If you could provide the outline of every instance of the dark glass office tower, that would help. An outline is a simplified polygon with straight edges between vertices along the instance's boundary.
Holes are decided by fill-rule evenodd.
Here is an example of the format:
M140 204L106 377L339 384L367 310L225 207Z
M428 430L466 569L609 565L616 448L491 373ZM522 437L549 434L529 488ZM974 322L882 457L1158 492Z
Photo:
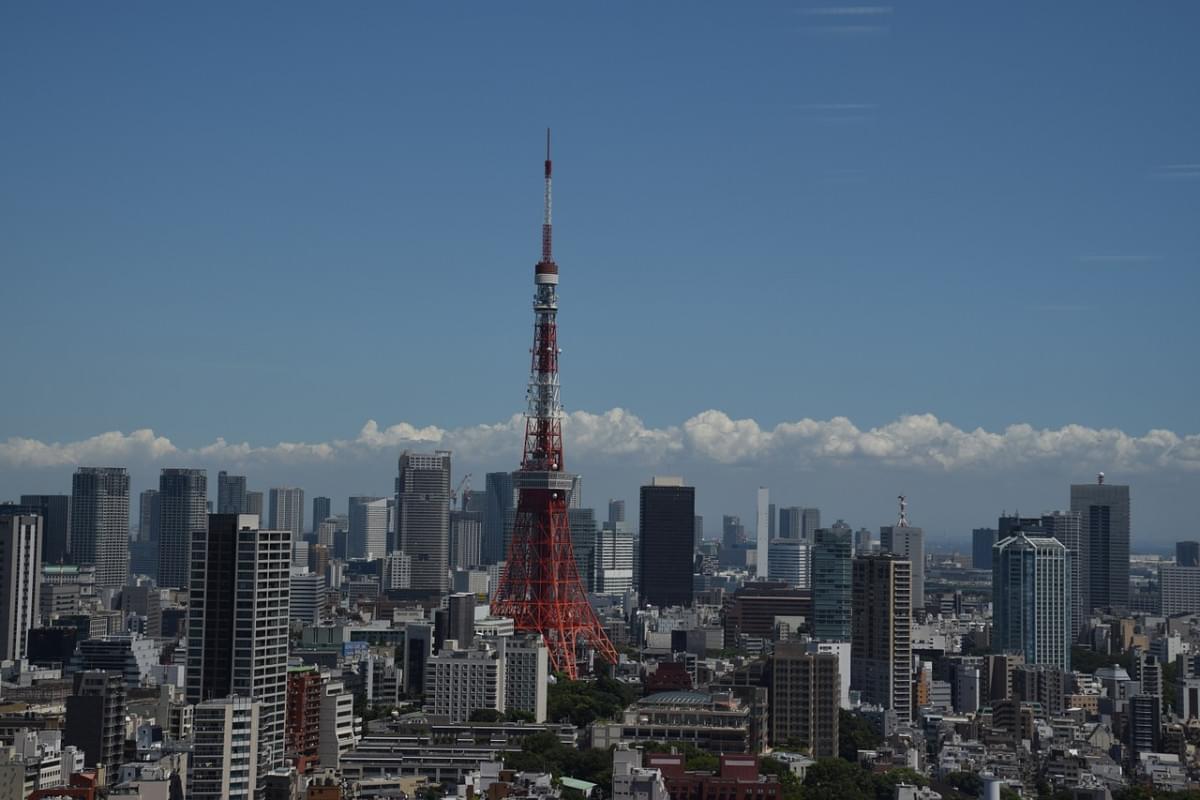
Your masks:
M70 563L70 495L22 495L20 501L21 505L40 509L39 514L43 519L43 563L48 564Z
M695 488L683 485L682 478L655 477L648 486L640 487L640 555L639 596L640 603L662 607L676 605L690 606L693 601L693 557L695 502Z
M1194 541L1181 541L1176 543L1176 562L1177 566L1188 567L1200 567L1200 542ZM24 497L21 502L25 502Z
M1081 558L1086 562L1082 571L1087 582L1084 597L1087 611L1097 608L1127 608L1129 603L1130 531L1130 498L1128 485L1106 484L1102 473L1095 484L1073 484L1070 491L1071 509L1081 515Z
M817 640L851 641L851 587L852 535L848 527L829 529L817 529L814 536L815 542L813 553L812 580L813 614L813 635Z
M445 594L449 587L448 569L449 557L449 506L451 486L451 454L447 451L425 454L406 451L400 455L395 487L396 525L398 548L411 558L411 589L425 594Z

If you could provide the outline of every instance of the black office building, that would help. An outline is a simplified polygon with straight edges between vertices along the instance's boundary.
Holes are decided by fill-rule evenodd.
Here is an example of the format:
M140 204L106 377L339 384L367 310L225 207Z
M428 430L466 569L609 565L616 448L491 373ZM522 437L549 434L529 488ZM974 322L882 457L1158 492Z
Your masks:
M43 518L43 564L57 564L70 563L70 495L57 494L55 495L21 495L20 504L31 509L37 508L37 513Z
M655 477L649 486L641 486L640 497L639 599L641 603L662 607L680 605L690 606L693 601L693 559L695 512L695 488L683 485L682 478Z
M1177 566L1192 567L1200 567L1200 542L1194 541L1181 541L1176 543L1176 558Z

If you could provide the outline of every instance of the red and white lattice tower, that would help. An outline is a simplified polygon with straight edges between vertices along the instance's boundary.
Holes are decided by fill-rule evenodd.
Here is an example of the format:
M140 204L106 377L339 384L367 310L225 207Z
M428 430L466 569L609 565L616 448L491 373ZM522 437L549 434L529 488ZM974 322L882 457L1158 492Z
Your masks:
M548 130L541 260L535 265L534 331L523 456L520 469L513 475L518 497L515 520L506 565L492 607L492 614L514 618L516 631L541 633L546 643L552 669L577 679L579 659L588 645L611 664L617 662L617 654L590 605L578 573L569 526L568 497L575 477L564 469L556 319L558 271L552 252L550 135Z

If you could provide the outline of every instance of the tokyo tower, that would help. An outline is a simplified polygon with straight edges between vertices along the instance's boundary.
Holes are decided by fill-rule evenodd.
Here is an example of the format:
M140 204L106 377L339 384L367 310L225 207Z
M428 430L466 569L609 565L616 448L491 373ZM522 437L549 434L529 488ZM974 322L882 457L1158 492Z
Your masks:
M552 255L550 132L547 138L541 260L535 265L534 330L522 464L513 476L518 498L515 521L506 564L492 608L493 615L512 617L518 632L539 632L546 642L551 668L576 680L582 647L589 645L608 662L616 664L617 654L588 601L577 569L569 526L568 499L574 476L564 470L556 317L559 270Z

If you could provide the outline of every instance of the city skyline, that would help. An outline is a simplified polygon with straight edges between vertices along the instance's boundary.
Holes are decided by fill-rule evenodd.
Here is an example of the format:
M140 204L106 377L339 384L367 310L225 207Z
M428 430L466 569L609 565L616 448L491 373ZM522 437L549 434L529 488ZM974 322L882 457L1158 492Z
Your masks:
M221 22L231 9L190 9L171 16L85 9L65 17L35 6L5 10L0 39L11 59L0 85L14 100L1 198L12 208L13 232L0 246L15 296L54 296L60 324L43 326L35 303L14 308L14 330L39 332L0 340L0 353L25 365L36 390L13 395L0 422L0 497L60 491L74 466L128 466L138 491L164 466L250 473L260 489L293 484L332 496L390 493L385 464L404 449L450 448L466 473L514 468L528 325L523 310L540 187L527 165L540 157L542 127L554 126L559 174L563 373L570 464L597 493L634 499L639 481L658 473L690 475L702 515L753 518L753 487L870 528L886 523L889 496L912 495L931 538L964 537L1005 509L1053 510L1067 507L1058 488L1104 471L1135 487L1134 546L1165 545L1191 521L1187 501L1200 468L1200 429L1192 404L1200 378L1191 368L1200 236L1192 222L1200 196L1200 104L1186 103L1200 58L1185 34L1200 10L1019 4L997 9L770 4L684 14L641 8L637 27L595 9L477 9L466 19L438 7L371 8L332 20L302 8L288 18L294 37L271 37L277 19L266 9L239 9L236 33ZM378 369L396 345L395 315L408 327L438 331L436 345L407 355L404 369ZM101 326L120 346L61 370L60 357ZM511 54L535 49L561 65L552 75ZM352 391L328 391L308 376L324 368ZM1106 36L1076 37L1081 19ZM33 74L44 92L21 89Z

